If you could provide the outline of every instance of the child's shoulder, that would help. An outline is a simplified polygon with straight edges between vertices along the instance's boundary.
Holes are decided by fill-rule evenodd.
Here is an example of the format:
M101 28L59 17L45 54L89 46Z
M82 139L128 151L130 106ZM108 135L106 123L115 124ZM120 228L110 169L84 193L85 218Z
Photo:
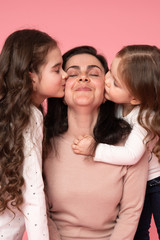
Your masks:
M137 116L139 113L140 107L139 106L135 106L126 116L127 117ZM117 104L116 106L116 110L118 117L123 117L123 105L121 104Z
M31 108L30 118L29 123L26 128L25 131L26 132L29 134L29 133L33 135L33 133L36 133L37 135L37 131L38 131L43 128L43 115L41 111L36 107L32 105Z
M140 108L139 106L135 106L126 116L123 116L123 107L120 103L118 106L117 104L117 116L118 118L122 118L128 122L132 125L134 125L137 121L137 120L139 113Z
M31 123L33 124L32 120L33 121L39 123L43 122L43 115L41 111L42 110L40 110L36 107L33 105L31 107Z

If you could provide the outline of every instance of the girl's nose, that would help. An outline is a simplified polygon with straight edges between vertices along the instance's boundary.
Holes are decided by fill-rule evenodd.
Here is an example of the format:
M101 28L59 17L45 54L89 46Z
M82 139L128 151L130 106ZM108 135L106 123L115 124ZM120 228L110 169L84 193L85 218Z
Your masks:
M68 74L62 69L62 78L66 80L68 78Z
M106 86L109 88L110 88L111 84L110 80L108 79L110 78L106 78L105 81Z

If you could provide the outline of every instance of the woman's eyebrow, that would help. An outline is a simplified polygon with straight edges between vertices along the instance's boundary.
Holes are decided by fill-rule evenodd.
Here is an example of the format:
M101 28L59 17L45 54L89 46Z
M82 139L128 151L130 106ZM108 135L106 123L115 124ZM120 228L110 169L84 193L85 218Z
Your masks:
M88 64L87 69L94 68L96 67L97 68L101 70L102 71L103 71L99 66L95 65L89 65Z
M68 71L70 68L79 69L80 69L80 67L76 65L74 65L69 67L64 71Z

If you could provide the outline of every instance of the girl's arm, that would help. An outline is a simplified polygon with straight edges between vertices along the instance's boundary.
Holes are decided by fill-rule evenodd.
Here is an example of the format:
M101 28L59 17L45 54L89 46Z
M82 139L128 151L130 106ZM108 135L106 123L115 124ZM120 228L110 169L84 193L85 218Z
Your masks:
M146 145L144 141L144 139L147 135L147 131L136 122L133 126L132 130L123 146L115 146L101 143L97 146L95 154L94 161L98 161L108 163L119 165L132 165L137 163L146 151Z
M79 138L74 140L74 142L72 146L73 150L76 154L80 154L94 157L93 159L94 161L108 163L118 165L132 165L137 163L143 155L146 150L146 144L144 143L144 139L147 134L147 132L144 128L139 125L137 121L135 121L131 132L123 146L115 146L107 144L100 143L97 147L94 153L94 150L93 152L95 142L93 138L93 137L87 135L82 137L83 136L79 136Z
M43 240L49 240L48 225L47 223L46 206L44 190L44 185L42 177L42 147L43 131L42 133L43 125L43 120L40 110L36 110L35 114L32 115L31 124L27 128L24 134L25 144L24 151L25 157L23 169L23 175L25 182L25 186L23 194L24 198L24 202L22 210L24 214L25 224L28 237L29 240L36 240L34 239Z
M110 238L110 240L118 240L116 239L125 240L133 240L136 231L143 205L145 194L147 180L148 172L148 168L147 153L146 153L140 161L136 164L129 167L128 168L126 174L124 178L123 193L120 204L119 214L117 217L116 225Z

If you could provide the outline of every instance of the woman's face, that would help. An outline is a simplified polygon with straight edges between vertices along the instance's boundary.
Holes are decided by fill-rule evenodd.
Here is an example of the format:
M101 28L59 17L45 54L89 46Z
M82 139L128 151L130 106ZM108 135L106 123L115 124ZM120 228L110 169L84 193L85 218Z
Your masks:
M105 74L103 66L97 58L89 54L79 54L70 58L67 62L65 68L66 73L67 71L68 77L68 78L66 82L65 93L65 100L68 106L90 106L91 108L100 106L104 99L104 88Z

